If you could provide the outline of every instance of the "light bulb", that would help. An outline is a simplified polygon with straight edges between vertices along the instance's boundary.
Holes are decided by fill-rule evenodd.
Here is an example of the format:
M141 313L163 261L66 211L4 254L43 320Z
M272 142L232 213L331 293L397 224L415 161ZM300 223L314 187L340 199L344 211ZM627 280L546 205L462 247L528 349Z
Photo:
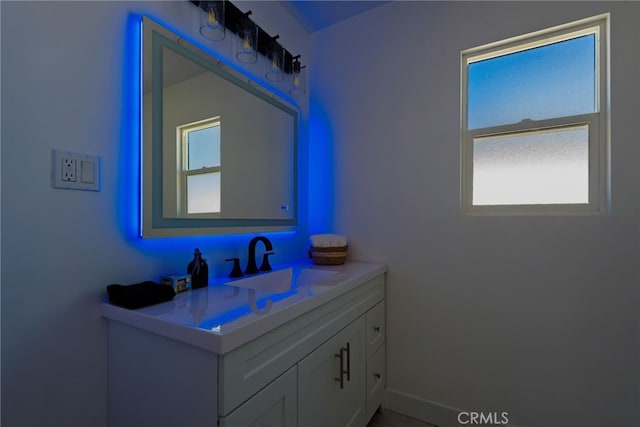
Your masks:
M201 35L206 39L216 41L221 40L225 37L224 14L224 2L215 5L213 2L200 2L207 4L204 15L202 14L200 30Z
M218 23L216 13L214 9L209 9L208 14L208 25L212 27L216 26Z

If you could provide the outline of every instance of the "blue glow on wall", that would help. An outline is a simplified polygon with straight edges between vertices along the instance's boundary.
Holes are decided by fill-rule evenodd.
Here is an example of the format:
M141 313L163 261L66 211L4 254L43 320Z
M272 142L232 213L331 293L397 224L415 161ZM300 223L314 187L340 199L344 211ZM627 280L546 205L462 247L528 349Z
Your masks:
M118 209L120 228L124 236L129 239L138 237L140 228L140 176L141 106L140 98L141 90L141 16L130 15L127 21L126 28L123 65L123 81L121 130L118 175Z
M333 232L335 176L334 168L333 135L330 121L322 103L312 96L310 107L308 157L308 217L310 234Z

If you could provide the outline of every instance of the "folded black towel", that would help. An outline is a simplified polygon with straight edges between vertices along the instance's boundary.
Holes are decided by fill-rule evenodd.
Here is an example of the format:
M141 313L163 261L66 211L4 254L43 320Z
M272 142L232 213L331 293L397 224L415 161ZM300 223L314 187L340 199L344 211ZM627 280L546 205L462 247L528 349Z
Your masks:
M112 304L124 307L130 309L135 309L172 300L176 294L171 285L163 285L150 281L146 281L140 283L129 285L111 284L107 286L107 291L109 296L109 300Z

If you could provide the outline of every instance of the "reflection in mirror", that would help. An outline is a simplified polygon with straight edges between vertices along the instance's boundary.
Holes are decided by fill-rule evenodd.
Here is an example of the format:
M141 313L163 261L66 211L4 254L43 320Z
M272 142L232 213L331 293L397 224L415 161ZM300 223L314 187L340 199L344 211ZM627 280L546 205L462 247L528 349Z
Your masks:
M297 223L297 110L289 104L162 26L145 17L143 21L143 151L142 196L143 200L142 233L144 237L212 234L219 233L291 230Z

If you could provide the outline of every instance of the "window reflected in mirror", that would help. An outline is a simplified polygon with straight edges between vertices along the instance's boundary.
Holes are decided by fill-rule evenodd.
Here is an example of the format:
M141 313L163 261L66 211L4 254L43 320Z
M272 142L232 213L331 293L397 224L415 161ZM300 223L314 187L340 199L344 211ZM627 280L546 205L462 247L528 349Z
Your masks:
M177 126L177 143L181 153L178 175L181 180L179 187L181 205L180 212L184 212L188 215L197 214L219 214L221 210L221 161L220 157L221 135L220 117L214 117L203 121Z

